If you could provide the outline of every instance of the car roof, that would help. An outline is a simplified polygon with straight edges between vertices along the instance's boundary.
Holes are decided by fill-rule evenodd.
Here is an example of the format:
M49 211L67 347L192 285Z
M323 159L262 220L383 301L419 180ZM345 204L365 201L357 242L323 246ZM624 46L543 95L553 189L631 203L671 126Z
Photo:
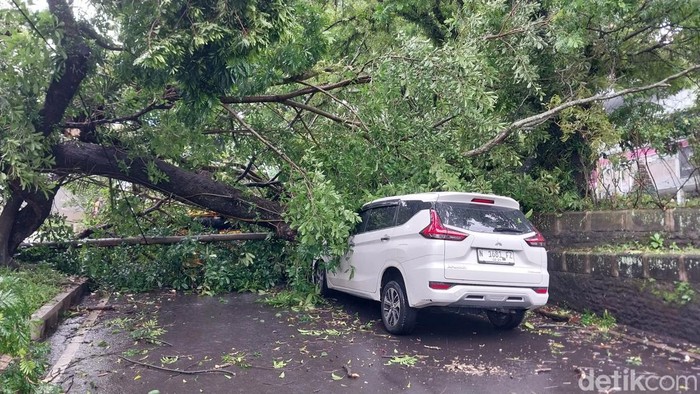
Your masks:
M403 195L386 197L374 200L364 205L365 206L372 204L400 200L418 200L428 202L450 202L473 203L487 205L492 205L516 209L520 208L519 203L515 200L509 197L502 196L491 194L476 193L456 192L430 192L426 193L420 193ZM486 201L479 201L480 199Z

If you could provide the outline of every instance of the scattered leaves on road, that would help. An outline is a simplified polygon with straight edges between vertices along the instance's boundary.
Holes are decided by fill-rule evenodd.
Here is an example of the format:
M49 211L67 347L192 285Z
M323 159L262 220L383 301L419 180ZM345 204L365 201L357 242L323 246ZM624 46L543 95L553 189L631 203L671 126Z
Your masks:
M406 366L414 366L418 360L419 359L415 356L406 355L402 356L394 356L383 365L397 365L395 364Z
M443 366L446 371L456 373L462 373L471 376L496 375L506 375L506 371L502 367L498 366L493 366L482 364L473 364L462 362L458 359L454 359L451 363Z

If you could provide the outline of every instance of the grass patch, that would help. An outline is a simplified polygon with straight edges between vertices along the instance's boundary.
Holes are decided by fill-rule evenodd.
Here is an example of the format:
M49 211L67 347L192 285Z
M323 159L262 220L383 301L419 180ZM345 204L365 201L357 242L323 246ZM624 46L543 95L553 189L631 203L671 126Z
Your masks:
M21 312L29 317L32 313L54 297L61 291L62 285L66 280L65 276L46 265L27 266L17 272L6 268L0 268L0 277L3 281L16 283L12 287L17 297L21 298L24 302Z

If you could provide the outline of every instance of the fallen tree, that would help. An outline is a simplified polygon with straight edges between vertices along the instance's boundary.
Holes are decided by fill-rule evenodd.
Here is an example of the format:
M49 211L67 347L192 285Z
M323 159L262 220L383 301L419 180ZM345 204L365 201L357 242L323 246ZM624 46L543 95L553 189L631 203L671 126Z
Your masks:
M86 177L107 177L154 191L154 200L174 201L212 211L230 220L270 229L277 237L339 252L355 220L354 209L371 197L405 192L452 189L502 193L518 198L529 208L545 208L560 195L589 188L584 175L597 158L597 147L633 140L614 126L598 102L620 95L658 94L679 89L697 73L698 10L689 2L594 6L584 19L579 3L519 3L492 10L489 4L439 1L427 8L423 2L409 0L411 12L392 11L391 2L368 2L363 10L301 2L246 1L242 3L197 1L93 2L98 11L93 21L76 20L67 0L48 0L49 9L32 13L20 2L0 11L10 27L0 38L0 175L3 206L0 215L0 265L9 265L18 246L44 223L51 211L56 191ZM356 13L330 21L318 15ZM111 42L111 25L119 25L117 42ZM409 37L422 30L430 40ZM145 218L132 211L117 214ZM112 188L109 198L123 192ZM455 22L450 27L440 15Z

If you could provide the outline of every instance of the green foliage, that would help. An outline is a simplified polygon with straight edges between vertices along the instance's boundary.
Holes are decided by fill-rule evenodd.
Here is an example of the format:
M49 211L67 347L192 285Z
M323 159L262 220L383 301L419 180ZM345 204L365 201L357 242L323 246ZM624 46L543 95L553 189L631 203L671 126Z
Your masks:
M131 338L137 341L144 341L150 343L159 343L160 340L158 338L163 335L166 331L164 328L160 327L156 319L150 319L143 322L132 330L130 334Z
M658 233L654 233L649 239L649 247L652 249L656 250L663 249L664 247L664 238Z
M645 281L642 290L650 291L655 296L670 305L681 306L687 305L695 300L696 291L690 283L685 281L674 281L672 285L667 283L658 283L654 278L650 278Z
M110 289L137 292L165 288L202 293L211 295L231 291L251 291L268 289L281 283L284 278L284 243L276 241L266 241L265 246L257 243L201 244L193 241L170 245L139 245L108 248L84 247L78 251L72 266L61 265L67 272L90 277L98 287Z
M626 361L627 363L634 366L640 366L643 364L641 356L631 356L626 359Z
M8 368L0 376L0 385L3 393L30 392L42 392L51 390L49 385L37 383L46 369L46 360L49 349L48 345L33 343L30 339L29 318L34 311L57 294L62 277L54 271L44 266L15 272L4 269L0 269L0 354L5 354L13 358Z
M617 323L615 317L610 314L606 309L601 316L598 315L590 311L585 311L581 316L581 324L586 327L593 327L602 332L606 332L615 327Z
M269 305L276 307L290 308L292 310L296 312L303 311L309 311L315 309L316 306L324 301L317 292L308 291L306 292L293 289L283 290L273 292L264 298L264 302Z
M35 131L33 122L37 119L41 95L50 81L45 78L47 70L54 69L52 55L49 49L35 33L25 24L22 14L16 10L8 9L0 6L0 23L3 27L3 34L0 40L0 170L0 199L8 191L7 184L9 180L18 180L22 187L47 189L50 184L47 176L36 170L51 165L52 159L48 152L49 142ZM48 12L29 13L24 6L25 12L46 39L56 41L60 40L60 32L56 29L55 22Z
M20 302L15 305L20 313L28 316L60 292L61 286L65 279L64 275L54 270L44 263L37 265L24 265L21 270L15 271L4 268L0 268L0 277L3 281L3 288L15 294Z
M401 356L394 356L383 365L398 365L410 367L415 366L418 360L419 359L415 356L407 355L405 355Z

